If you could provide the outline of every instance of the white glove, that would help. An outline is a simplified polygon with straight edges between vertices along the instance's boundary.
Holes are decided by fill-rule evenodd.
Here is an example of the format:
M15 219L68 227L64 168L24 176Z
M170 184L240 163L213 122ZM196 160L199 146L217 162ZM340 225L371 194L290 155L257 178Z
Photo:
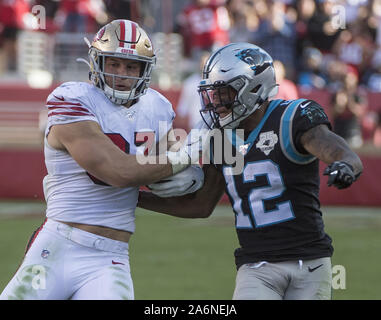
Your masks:
M203 171L200 167L196 165L192 165L186 169L174 175L147 186L154 194L158 196L163 198L181 196L186 194L195 192L203 186L204 180L204 175Z
M175 174L179 172L188 166L196 164L200 164L200 159L203 155L208 154L209 150L210 136L212 131L208 128L211 124L208 125L201 119L190 132L187 137L183 145L180 150L176 152L168 151L166 155L172 165L173 173ZM204 116L206 121L211 123L211 119L208 114Z

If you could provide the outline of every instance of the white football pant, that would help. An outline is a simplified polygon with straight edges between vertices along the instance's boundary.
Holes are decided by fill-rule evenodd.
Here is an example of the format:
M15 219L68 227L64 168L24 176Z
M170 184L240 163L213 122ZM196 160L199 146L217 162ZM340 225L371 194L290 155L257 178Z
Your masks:
M0 299L20 299L25 300L38 299L59 300L63 299L84 300L116 300L123 299L134 300L133 284L130 272L128 249L128 243L114 240L96 235L47 218L43 225L32 238L27 252L21 265L14 276L1 294Z

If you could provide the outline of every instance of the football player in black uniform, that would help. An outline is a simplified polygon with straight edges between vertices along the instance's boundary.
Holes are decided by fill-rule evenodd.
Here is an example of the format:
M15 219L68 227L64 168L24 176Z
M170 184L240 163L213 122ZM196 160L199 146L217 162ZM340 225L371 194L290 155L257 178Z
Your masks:
M359 176L363 169L361 161L342 138L333 133L327 117L322 107L314 101L303 99L287 101L268 99L277 94L275 74L271 56L259 47L248 43L232 43L216 51L205 64L199 90L202 103L202 114L208 114L211 120L208 125L216 130L232 129L232 137L238 129L244 129L244 139L230 139L236 151L242 154L244 162L243 170L238 174L234 173L233 167L224 161L204 166L206 174L203 188L189 196L162 198L148 192L141 192L138 206L151 210L185 218L209 217L225 190L229 197L235 216L236 229L240 246L234 253L238 272L233 299L331 299L331 258L333 251L330 237L325 233L319 199L319 159L329 165L323 173L329 176L328 184L340 189L349 187ZM168 188L173 182L169 181L154 190L160 197L160 188Z

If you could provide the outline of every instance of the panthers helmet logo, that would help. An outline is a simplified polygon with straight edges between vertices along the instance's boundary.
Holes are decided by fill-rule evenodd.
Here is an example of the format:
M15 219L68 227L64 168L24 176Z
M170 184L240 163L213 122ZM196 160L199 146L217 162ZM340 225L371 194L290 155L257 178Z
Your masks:
M265 56L261 53L259 49L256 49L250 48L248 49L242 50L235 56L237 57L241 60L248 64L254 72L255 76L256 75L262 72L268 67L272 65L271 63L267 62L265 62Z

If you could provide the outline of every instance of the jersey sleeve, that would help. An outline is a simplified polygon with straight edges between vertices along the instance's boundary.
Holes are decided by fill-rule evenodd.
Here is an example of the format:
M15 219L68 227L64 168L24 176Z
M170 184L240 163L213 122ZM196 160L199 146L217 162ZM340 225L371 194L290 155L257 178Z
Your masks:
M331 131L332 127L325 112L323 108L316 102L312 100L306 100L298 105L294 116L293 123L293 131L294 143L297 150L302 153L306 154L308 153L303 147L300 141L301 137L305 132L314 127L323 124L328 126Z
M322 124L327 125L331 130L331 126L326 114L321 106L313 100L299 99L291 102L287 107L283 114L280 127L281 139L281 146L285 155L289 160L298 164L308 164L316 159L313 155L309 154L303 147L300 141L301 137L305 132L314 127Z
M46 103L46 107L48 112L48 116L46 132L50 130L51 126L59 124L67 124L75 122L88 120L92 121L99 122L86 95L86 88L81 83L69 82L70 83L65 83L55 89L48 97Z

